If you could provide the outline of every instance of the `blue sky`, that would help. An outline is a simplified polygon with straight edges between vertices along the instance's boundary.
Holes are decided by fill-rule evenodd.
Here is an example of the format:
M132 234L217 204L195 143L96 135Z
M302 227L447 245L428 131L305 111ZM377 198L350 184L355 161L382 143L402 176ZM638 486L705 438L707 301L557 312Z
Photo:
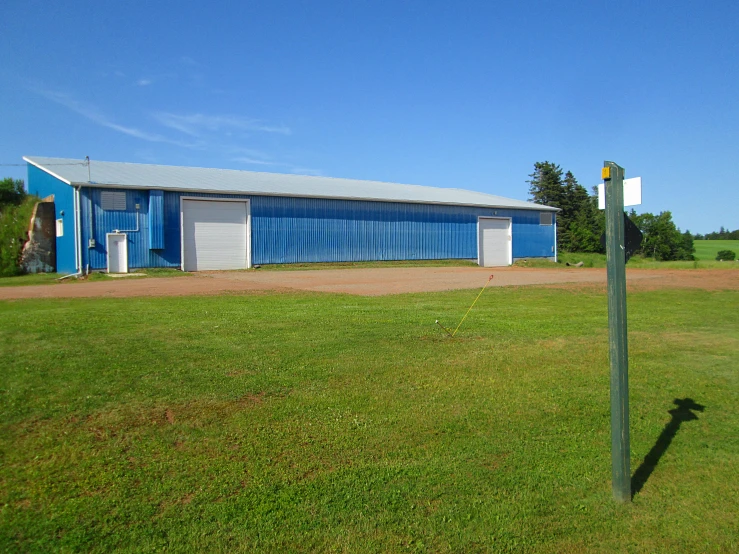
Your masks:
M599 182L601 165L606 158L626 167L626 177L642 176L644 202L636 211L672 211L677 226L696 232L739 227L739 4L735 1L679 2L538 2L336 1L144 2L4 0L0 12L0 164L22 163L23 154L311 174L469 189L527 200L527 180L535 162L549 160L571 171L587 189ZM24 178L25 167L3 166L0 175Z

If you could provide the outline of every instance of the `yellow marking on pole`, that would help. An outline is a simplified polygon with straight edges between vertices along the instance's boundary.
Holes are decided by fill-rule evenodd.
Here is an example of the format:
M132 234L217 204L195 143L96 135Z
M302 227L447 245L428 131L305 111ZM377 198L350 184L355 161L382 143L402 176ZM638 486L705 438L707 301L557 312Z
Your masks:
M468 310L451 336L453 338L456 333L477 301L480 297L491 280L493 279L494 275L490 275L489 279L483 287L477 297Z
M602 168L602 179L605 180L610 180L611 176L610 175L610 167L607 166Z

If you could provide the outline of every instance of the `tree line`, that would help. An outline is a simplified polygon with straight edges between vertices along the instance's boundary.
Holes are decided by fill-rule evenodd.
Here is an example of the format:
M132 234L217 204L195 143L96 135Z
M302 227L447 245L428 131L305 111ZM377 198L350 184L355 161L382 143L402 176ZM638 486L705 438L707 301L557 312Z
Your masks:
M564 172L560 165L546 161L534 163L534 172L529 175L529 193L533 202L561 209L557 214L557 249L562 252L605 253L605 249L601 241L601 236L605 230L605 212L598 209L597 187L593 187L591 195L577 180L571 171ZM672 219L671 212L665 211L655 215L647 212L638 215L633 208L628 215L644 235L638 254L658 260L694 260L693 236L689 231L681 232Z
M693 235L695 240L739 240L739 229L732 231L728 230L721 226L719 231L705 234L705 235L697 234Z
M0 181L0 210L9 205L20 205L26 197L26 192L24 186L24 181L19 179L5 178Z

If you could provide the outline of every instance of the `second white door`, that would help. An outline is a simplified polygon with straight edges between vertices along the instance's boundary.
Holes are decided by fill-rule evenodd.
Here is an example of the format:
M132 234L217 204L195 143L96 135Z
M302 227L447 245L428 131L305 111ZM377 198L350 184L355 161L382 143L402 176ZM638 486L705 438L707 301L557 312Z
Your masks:
M502 218L488 218L482 217L478 219L478 264L485 267L506 266L512 263L511 255L512 251L511 220Z

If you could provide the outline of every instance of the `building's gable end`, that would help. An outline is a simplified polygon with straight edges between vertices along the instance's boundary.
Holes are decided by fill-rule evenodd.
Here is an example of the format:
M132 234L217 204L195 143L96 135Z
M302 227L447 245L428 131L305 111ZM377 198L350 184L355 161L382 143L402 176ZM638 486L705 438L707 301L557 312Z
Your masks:
M46 198L50 196L54 198L56 226L61 235L56 237L56 270L60 273L74 273L78 270L77 263L75 239L76 231L76 219L73 187L50 173L28 162L27 168L28 172L27 185L28 192L41 198Z

